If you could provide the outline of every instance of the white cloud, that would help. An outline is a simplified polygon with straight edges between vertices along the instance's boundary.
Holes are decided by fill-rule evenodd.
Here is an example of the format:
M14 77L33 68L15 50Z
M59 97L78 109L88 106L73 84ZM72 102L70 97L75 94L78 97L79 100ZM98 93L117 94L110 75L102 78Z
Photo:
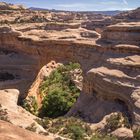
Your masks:
M65 8L82 8L94 6L93 4L79 3L72 3L70 4L59 4L55 5L58 7Z
M67 10L86 10L90 9L88 10L94 9L99 6L98 4L94 4L82 3L73 3L69 4L61 4L53 5L53 7L55 7L59 9L61 9L64 10L62 9Z
M78 3L75 3L71 4L59 4L55 6L60 7L67 8L78 7L83 7L85 5L83 4Z
M128 5L128 4L127 0L123 0L123 3L127 5Z
M53 4L52 7L56 8L54 9L69 10L85 11L84 10L94 11L98 10L97 11L105 10L103 11L108 10L124 10L128 9L128 4L127 0L120 0L122 1L121 3L118 1L99 1L96 3L81 3L75 2L77 3L72 3L66 4L68 3L60 4Z

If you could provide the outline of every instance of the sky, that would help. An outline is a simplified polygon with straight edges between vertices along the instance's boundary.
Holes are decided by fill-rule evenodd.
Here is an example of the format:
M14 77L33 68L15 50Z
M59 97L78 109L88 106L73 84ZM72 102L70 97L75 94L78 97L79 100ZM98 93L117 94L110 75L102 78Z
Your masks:
M27 6L25 7L36 7L50 9L64 10L79 11L98 11L115 10L129 10L134 9L138 7L140 7L140 0L0 0L0 2L6 2L16 4L23 4Z

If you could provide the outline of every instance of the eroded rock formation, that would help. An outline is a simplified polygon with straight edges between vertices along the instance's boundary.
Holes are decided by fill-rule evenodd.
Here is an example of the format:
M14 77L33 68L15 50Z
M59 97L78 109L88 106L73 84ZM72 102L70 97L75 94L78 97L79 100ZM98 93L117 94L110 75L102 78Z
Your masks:
M139 115L140 111L139 104L139 99L140 85L139 78L140 72L139 68L140 62L140 55L139 57L140 50L139 45L139 41L135 35L137 35L139 31L134 29L137 28L139 23L131 23L129 24L121 24L108 27L102 34L101 43L102 46L107 49L102 56L104 58L104 62L100 63L98 67L95 67L88 71L86 75L82 94L81 95L75 106L69 113L71 114L76 113L80 110L82 117L86 117L87 121L91 121L96 122L101 121L104 116L112 112L118 112L116 111L124 112L128 116L129 120L133 126L139 126L140 119ZM134 34L133 38L132 39L131 34ZM123 34L127 34L123 36Z
M27 32L16 31L12 29L6 28L1 27L1 38L0 43L1 49L10 52L7 54L1 53L2 60L7 61L7 63L3 63L1 60L1 67L3 67L3 71L7 72L7 68L9 68L9 73L14 75L14 70L21 78L15 81L21 80L14 85L10 86L19 89L21 93L20 97L25 97L29 87L35 78L41 67L53 60L57 62L63 63L71 61L79 62L81 65L84 72L84 85L83 90L75 106L71 110L68 114L70 115L74 115L81 112L83 118L90 122L99 122L106 115L110 113L118 111L125 112L133 126L139 126L140 120L139 95L139 91L140 87L139 80L140 70L139 72L140 58L139 37L139 33L140 23L135 23L126 24L124 23L108 27L102 34L101 39L97 40L97 38L87 39L79 41L78 37L77 39L57 39L50 36L49 38L45 39L45 32L43 35L44 38L42 40L42 36L38 36L34 33L32 29ZM10 87L9 80L4 82L5 88ZM16 71L21 67L17 67L17 63L21 65L22 70ZM22 76L25 80L26 76L29 81L24 82L22 80ZM14 50L15 53L11 54L10 50ZM11 67L11 59L13 64ZM30 34L31 31L34 34ZM17 55L19 56L17 61ZM19 58L21 58L21 62ZM25 68L22 66L26 66ZM13 68L11 72L12 66ZM13 79L11 82L13 83Z
M82 92L76 103L66 115L69 116L78 116L91 123L96 123L93 127L95 128L100 127L104 127L104 121L106 117L115 112L123 112L128 117L129 121L133 128L140 127L140 22L135 22L139 20L139 9L133 11L120 14L116 19L100 15L101 16L95 15L95 16L93 21L88 21L93 14L69 13L60 13L56 14L53 12L43 12L26 10L14 11L13 10L2 12L0 22L3 26L0 26L0 97L1 110L6 109L6 114L8 121L15 125L25 128L35 122L36 117L32 115L16 104L16 103L29 96L35 95L39 103L41 100L39 94L39 87L44 77L49 75L52 70L56 68L60 64L64 64L68 62L77 62L81 64L84 78ZM8 131L12 136L11 128L14 128L9 124L0 123L11 129ZM123 135L124 131L121 129L113 133L120 133ZM38 125L39 131L45 131L42 127ZM52 23L48 21L57 21L61 23ZM133 22L125 23L131 20L134 15ZM11 23L14 25L3 25L6 23ZM127 21L124 23L115 24L122 21ZM116 25L107 26L113 23ZM1 137L6 136L3 133ZM131 133L130 137L133 137Z
M23 128L25 128L29 127L33 124L35 124L36 132L45 132L45 130L41 127L43 126L38 125L35 120L36 118L37 120L37 117L31 114L27 111L21 107L17 105L19 93L19 91L15 89L7 89L3 90L0 90L0 117L4 119L1 119L9 122L17 126L19 126Z

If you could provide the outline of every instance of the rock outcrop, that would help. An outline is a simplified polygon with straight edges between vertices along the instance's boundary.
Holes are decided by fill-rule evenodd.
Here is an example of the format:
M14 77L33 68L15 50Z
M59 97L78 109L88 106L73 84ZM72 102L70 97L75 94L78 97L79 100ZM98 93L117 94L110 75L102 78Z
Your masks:
M25 98L28 99L28 97L33 96L35 97L37 101L39 106L40 106L42 99L41 94L39 89L41 84L42 84L43 81L45 77L48 77L52 71L56 69L58 66L63 65L59 63L54 62L56 61L52 61L50 62L46 65L42 67L37 76L35 80L31 86L28 92L28 96Z
M140 19L140 8L137 8L137 9L124 12L121 13L113 17L113 20L116 20L118 22L123 22L121 21L126 22L135 22L133 21L137 22L136 21L138 22Z
M140 22L133 22L129 23L121 23L114 25L112 25L106 28L103 33L101 39L104 40L109 43L110 41L110 43L121 44L137 45L139 45L140 37L139 35L140 31Z
M19 126L23 128L25 128L29 127L33 124L35 124L36 132L46 132L40 125L36 123L35 119L37 119L37 117L31 114L27 111L21 107L17 105L19 93L19 91L15 89L7 89L3 90L0 90L0 115L1 119L9 122L17 126Z
M68 26L64 28L57 27L58 31L49 26L53 30L48 30L47 25L43 23L39 24L35 23L19 25L21 24L6 26L1 25L0 30L0 80L1 98L0 102L3 108L7 108L9 117L14 117L10 119L13 124L19 125L19 121L21 123L25 122L27 117L31 116L25 111L12 102L14 97L17 97L18 91L13 90L9 101L7 98L10 94L8 90L3 89L19 89L19 101L27 96L37 94L33 92L38 92L38 88L42 80L42 75L46 75L46 65L53 61L64 64L71 61L80 63L83 71L84 79L82 92L76 103L67 115L70 116L76 116L78 115L88 122L93 123L99 123L105 116L115 112L123 112L128 117L129 121L133 128L140 127L140 22L134 22L132 23L123 23L107 27L101 35L94 31L89 30L78 27ZM9 104L6 104L2 101L6 99ZM32 12L35 19L37 13ZM22 119L22 112L24 112L24 119ZM32 122L32 118L27 120ZM13 100L17 102L17 98ZM27 126L28 122L25 123Z
M121 13L111 17L104 17L97 19L95 18L91 20L85 21L84 20L81 24L82 27L90 30L94 30L98 32L98 33L102 33L105 28L110 25L112 25L123 22L139 22L140 20L140 8L137 8L137 9L124 12L121 12Z
M43 136L36 134L32 132L19 127L13 125L7 122L3 121L0 120L0 139L3 140L11 140L9 139L16 140L35 140L33 139L38 140L53 140L55 139L49 136Z
M139 105L140 81L139 83L140 67L140 55L139 57L140 50L139 43L139 39L137 39L139 33L138 28L139 30L139 23L131 23L127 24L123 23L124 24L114 25L109 27L105 30L101 36L101 41L96 41L101 44L105 51L106 50L102 56L103 62L100 58L100 64L88 71L84 79L84 84L83 91L80 96L77 102L68 114L69 115L77 115L78 112L80 112L81 117L90 122L98 122L102 120L104 116L113 112L122 112L128 117L131 124L138 127L140 126L139 121L140 117L139 116L140 110ZM133 34L133 37L130 35Z
M104 18L106 19L101 19L90 21L92 20L82 22L81 24L81 28L82 27L89 30L94 30L99 33L103 33L101 32L108 26L112 24L112 22L111 18Z

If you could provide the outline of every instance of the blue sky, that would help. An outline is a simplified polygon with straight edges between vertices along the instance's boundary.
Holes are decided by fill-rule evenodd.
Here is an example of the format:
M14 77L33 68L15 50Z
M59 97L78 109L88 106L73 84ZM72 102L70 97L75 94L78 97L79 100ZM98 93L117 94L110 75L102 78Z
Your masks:
M52 9L68 10L72 10L89 11L93 11L100 10L98 11L109 10L125 10L134 9L138 7L140 7L140 0L2 0L2 1L10 3L23 4L27 6L28 7L38 7Z

